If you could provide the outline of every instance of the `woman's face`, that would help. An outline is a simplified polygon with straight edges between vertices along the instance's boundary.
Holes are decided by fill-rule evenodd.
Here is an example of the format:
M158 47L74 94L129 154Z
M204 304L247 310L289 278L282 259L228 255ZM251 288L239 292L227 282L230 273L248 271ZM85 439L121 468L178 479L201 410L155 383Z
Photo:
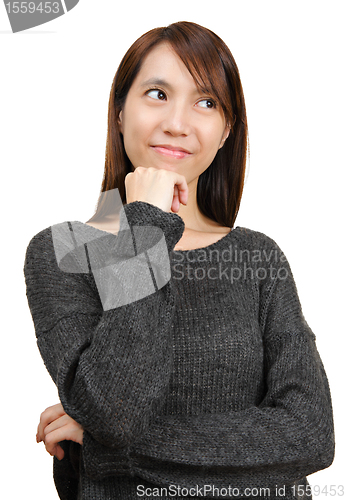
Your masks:
M219 149L230 133L220 105L215 103L211 95L205 94L197 87L193 78L182 61L168 44L163 43L153 48L146 58L128 93L124 107L119 116L120 129L123 135L125 150L133 166L161 168L174 171L185 176L188 184L195 179L208 168Z

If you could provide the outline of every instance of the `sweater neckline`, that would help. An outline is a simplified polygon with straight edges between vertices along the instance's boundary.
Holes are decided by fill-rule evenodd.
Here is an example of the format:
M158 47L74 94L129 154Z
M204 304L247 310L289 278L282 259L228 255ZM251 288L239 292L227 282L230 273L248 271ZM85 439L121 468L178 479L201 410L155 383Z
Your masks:
M241 227L237 226L235 228L231 228L231 229L227 234L223 236L213 243L210 244L206 246L193 249L183 250L173 250L174 253L188 254L188 253L192 255L192 254L197 253L203 251L208 251L218 247L223 244L228 242L228 238L229 240L233 234Z
M193 249L183 250L173 250L173 253L188 254L188 253L193 254L202 251L208 251L218 247L218 246L228 242L228 241L234 233L241 229L240 226L237 226L232 228L227 234L223 236L215 242L210 244L206 246ZM96 228L95 227L80 221L68 221L68 223L73 224L77 224L86 228L95 234L105 235L116 238L117 235L107 231Z

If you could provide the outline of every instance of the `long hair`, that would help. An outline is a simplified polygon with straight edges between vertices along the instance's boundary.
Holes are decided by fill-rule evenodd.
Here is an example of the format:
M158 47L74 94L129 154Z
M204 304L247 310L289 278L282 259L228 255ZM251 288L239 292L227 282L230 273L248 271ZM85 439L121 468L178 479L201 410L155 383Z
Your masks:
M230 134L210 165L199 177L197 187L197 204L201 213L223 226L233 227L239 209L244 183L248 138L248 129L244 96L238 69L235 61L227 45L212 31L195 23L183 21L171 24L167 27L156 28L149 31L136 40L124 56L115 75L111 89L108 110L108 125L104 174L101 191L95 214L88 222L97 220L106 214L106 197L102 195L107 191L117 188L123 204L126 204L125 178L128 173L135 171L126 153L118 121L120 111L123 109L128 92L141 67L143 60L156 45L165 42L169 44L184 63L198 87L213 94L221 105L226 121L231 127Z

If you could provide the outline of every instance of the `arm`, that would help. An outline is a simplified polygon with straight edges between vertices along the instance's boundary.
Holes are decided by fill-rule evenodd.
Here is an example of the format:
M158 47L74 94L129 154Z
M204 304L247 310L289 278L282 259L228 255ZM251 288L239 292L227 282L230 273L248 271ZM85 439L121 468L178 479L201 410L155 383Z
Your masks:
M226 483L238 488L253 487L273 488L284 484L288 485L307 475L327 467L332 463L334 455L334 436L332 406L327 377L315 343L315 337L304 318L290 267L286 261L287 279L276 278L267 291L260 313L264 343L267 393L259 405L237 412L191 416L161 416L154 419L145 434L131 446L131 468L142 477L157 483L175 484L181 480L185 488L197 484L212 484L221 486ZM112 450L90 440L87 433L83 443L83 455L88 474L95 478L115 473Z
M142 432L146 425L154 405L159 404L160 397L164 394L170 373L171 355L169 332L174 311L174 300L170 283L139 300L104 312L100 300L89 276L78 273L63 272L57 265L49 230L36 236L28 246L24 268L29 306L33 317L38 346L47 368L58 388L59 396L65 411L99 442L119 449L124 448ZM171 251L181 236L184 228L183 220L176 214L165 212L149 203L136 202L125 205L124 210L130 227L139 225L160 227L164 232L168 250Z

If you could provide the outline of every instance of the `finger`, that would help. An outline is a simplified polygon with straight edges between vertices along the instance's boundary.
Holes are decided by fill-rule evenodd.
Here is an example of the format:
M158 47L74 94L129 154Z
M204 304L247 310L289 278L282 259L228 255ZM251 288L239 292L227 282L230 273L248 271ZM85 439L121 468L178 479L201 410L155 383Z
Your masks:
M55 456L59 459L57 460L61 460L63 459L65 454L64 455L64 450L62 448L58 443L56 446L56 451Z
M81 425L71 419L71 422L67 423L67 424L55 429L51 432L46 435L44 441L47 449L47 447L50 449L55 445L61 441L68 440L76 442L82 444L83 442L83 435L84 431Z
M37 430L37 435L36 439L38 443L44 439L44 428L53 421L65 414L66 414L60 402L58 404L47 408L41 413L40 420Z
M188 199L188 189L186 190L180 191L179 194L180 203L184 203L182 204L187 205Z
M179 192L178 188L175 184L173 192L173 196L171 208L172 212L178 212L180 207Z
M49 407L45 410L42 413L40 417L39 428L40 431L50 423L66 413L63 408L60 402L59 404Z
M185 177L181 175L178 175L175 181L175 185L178 189L179 196L180 202L186 205L187 204L188 196L188 187L187 182Z
M56 419L49 424L45 427L43 432L44 434L44 438L50 433L57 429L66 425L70 423L71 418L66 414Z
M46 435L44 441L46 449L51 455L55 455L56 449L58 443L67 439L66 435L67 433L65 427L67 427L68 426L64 426L57 429L56 429Z
M42 440L39 433L39 426L38 424L36 435L36 442L38 443L42 441Z
M60 445L58 444L50 445L52 444L47 444L46 446L46 450L51 456L55 456L60 460L64 458L64 451Z
M178 213L177 212L179 211L180 207L179 195L174 195L172 202L171 208L172 212Z
M172 211L177 213L180 209L180 205L182 202L185 206L187 203L188 193L188 189L185 177L178 174L178 175L174 180L175 184L173 190L173 196L172 200L171 209Z

